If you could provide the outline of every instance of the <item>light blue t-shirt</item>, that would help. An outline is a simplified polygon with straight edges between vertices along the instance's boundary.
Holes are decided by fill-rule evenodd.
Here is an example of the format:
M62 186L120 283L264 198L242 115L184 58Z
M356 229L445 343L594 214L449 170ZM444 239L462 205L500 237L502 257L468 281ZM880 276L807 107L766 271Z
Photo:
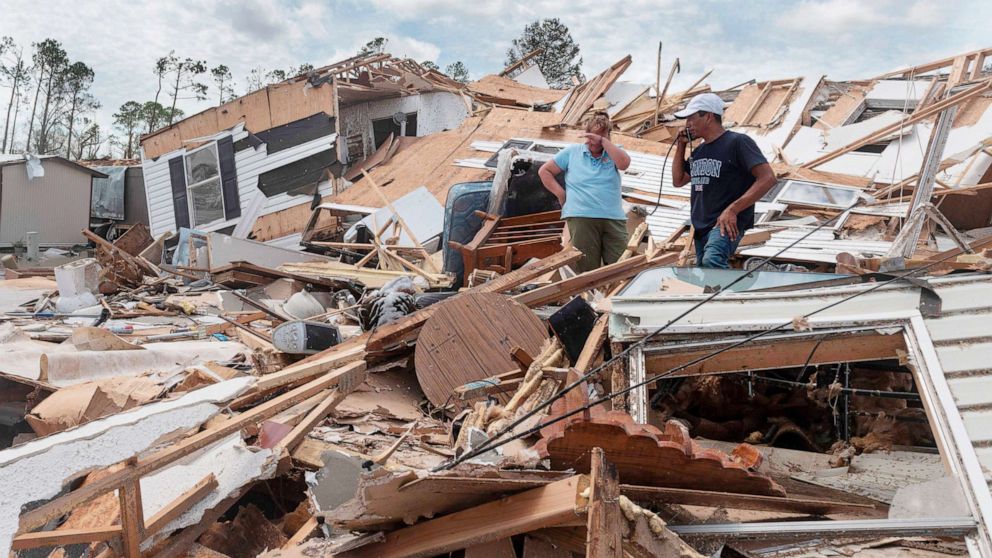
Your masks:
M553 160L565 174L566 201L561 214L562 218L577 217L622 220L626 219L621 202L621 183L619 171L605 149L600 157L593 157L585 144L573 144L556 154Z

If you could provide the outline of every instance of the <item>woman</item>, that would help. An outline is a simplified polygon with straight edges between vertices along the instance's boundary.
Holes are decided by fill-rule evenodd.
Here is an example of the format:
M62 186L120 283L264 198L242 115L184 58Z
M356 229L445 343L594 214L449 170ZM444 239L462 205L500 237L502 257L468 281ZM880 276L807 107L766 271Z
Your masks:
M598 112L586 124L583 144L574 144L564 149L539 169L539 175L544 186L557 197L562 207L562 218L567 222L572 244L584 254L577 266L579 272L585 272L617 261L627 245L626 218L621 202L620 171L626 170L630 163L630 155L610 141L611 123L606 113ZM560 187L555 177L565 172L565 188Z

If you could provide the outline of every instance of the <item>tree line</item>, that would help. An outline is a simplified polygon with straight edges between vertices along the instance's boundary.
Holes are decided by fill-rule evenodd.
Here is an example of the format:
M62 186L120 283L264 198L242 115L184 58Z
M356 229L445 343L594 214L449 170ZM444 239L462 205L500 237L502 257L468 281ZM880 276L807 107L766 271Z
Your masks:
M239 96L314 70L314 66L308 63L283 69L268 70L260 66L250 69L239 88L228 66L221 64L211 67L203 60L178 56L174 50L157 59L152 69L155 87L151 100L127 100L113 114L113 130L103 130L95 120L95 112L102 106L90 91L95 79L95 71L84 62L73 60L58 39L47 38L26 48L9 37L0 37L0 86L9 89L0 139L0 154L30 152L43 155L56 154L72 159L91 159L116 153L125 158L137 158L140 136L182 120L184 113L178 106L181 101L190 100L225 103ZM528 24L506 55L506 65L511 64L535 49L544 49L535 60L551 87L570 88L574 79L583 80L579 48L564 25L557 19L546 19ZM461 60L445 66L443 73L462 83L470 82L470 72ZM358 50L357 55L379 54L387 50L388 38L375 37ZM442 71L434 61L426 60L420 64L435 71Z

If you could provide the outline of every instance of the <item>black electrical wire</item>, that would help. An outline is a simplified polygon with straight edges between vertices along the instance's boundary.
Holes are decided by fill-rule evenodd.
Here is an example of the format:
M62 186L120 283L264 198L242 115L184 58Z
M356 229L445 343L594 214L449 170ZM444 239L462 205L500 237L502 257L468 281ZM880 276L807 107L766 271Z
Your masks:
M676 141L671 144L664 158L659 183L659 188L655 206L649 213L648 216L653 216L661 204L661 200L667 164L670 158L672 150L674 149L677 144L677 138ZM691 142L687 143L687 147L690 151L690 161L691 159Z
M543 404L537 407L512 425L507 427L481 446L464 454L450 462L435 467L434 471L449 469L454 466L512 441L532 435L549 426L589 409L594 406L606 402L667 377L674 373L787 327L792 326L794 322L790 320L770 329L763 331L732 344L697 358L689 362L622 389L607 394L578 408L558 416L547 422L543 422L530 429L516 434L504 440L497 442L498 438L551 402L564 394L566 390L560 392ZM923 271L956 257L958 254L951 254L922 267L915 268L884 282L879 283L863 291L858 292L806 314L803 318L808 318L853 299ZM643 339L596 369L597 370L611 363L634 347L644 343ZM580 383L582 379L571 385Z
M551 405L555 401L582 384L589 378L626 355L632 350L645 344L652 338L663 332L673 324L705 304L726 290L747 278L766 264L831 223L862 202L860 198L834 217L822 223L776 253L765 258L751 271L743 274L719 290L715 291L709 296L695 304L685 311L640 340L632 344L612 358L604 362L565 387L546 401L512 422L477 449L484 451L488 445L515 428L530 418Z

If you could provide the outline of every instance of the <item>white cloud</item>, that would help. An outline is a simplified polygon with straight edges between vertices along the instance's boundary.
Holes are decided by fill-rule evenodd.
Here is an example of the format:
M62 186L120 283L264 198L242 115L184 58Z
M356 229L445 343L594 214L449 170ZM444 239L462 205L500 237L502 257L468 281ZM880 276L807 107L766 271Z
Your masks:
M871 2L863 2L856 0L805 0L788 9L775 20L779 27L797 32L821 34L845 34L863 32L868 29L872 29L876 32L887 26L915 26L920 27L940 25L946 13L946 7L927 0L918 0L911 2L892 0L875 0Z

